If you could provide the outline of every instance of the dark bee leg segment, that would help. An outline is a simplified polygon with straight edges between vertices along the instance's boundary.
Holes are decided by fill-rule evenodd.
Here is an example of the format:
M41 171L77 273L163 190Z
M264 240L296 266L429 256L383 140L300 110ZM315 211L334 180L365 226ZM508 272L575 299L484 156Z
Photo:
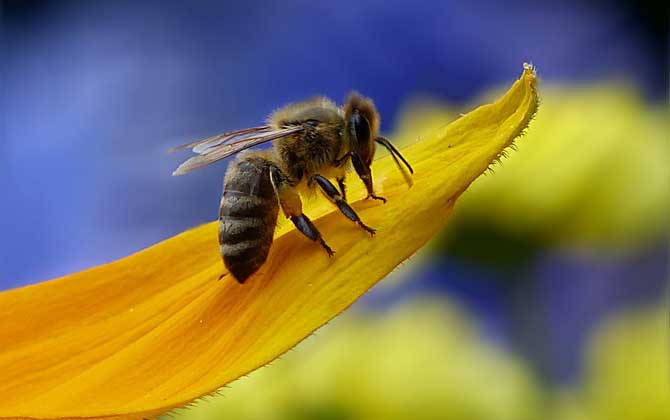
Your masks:
M334 251L326 244L318 230L307 216L303 214L296 216L289 217L297 229L310 239L314 241L318 241L328 254L331 258L334 254Z
M307 216L302 213L302 203L299 195L283 173L277 166L270 167L270 178L281 208L285 215L291 220L298 230L311 240L319 243L326 251L331 258L334 254L333 250L326 244L318 230Z
M340 190L342 199L345 201L346 201L346 189L345 180L342 176L342 178L337 178L338 185Z
M361 227L372 235L374 235L376 231L363 223L360 218L351 206L344 200L335 186L326 178L320 175L314 175L311 179L317 183L322 191L330 201L334 203L338 208L347 218L356 223Z
M364 183L366 187L368 195L367 198L371 198L383 201L385 204L387 200L383 197L375 195L374 192L370 167L364 164L361 158L357 153L351 152L351 159L355 170L360 178Z

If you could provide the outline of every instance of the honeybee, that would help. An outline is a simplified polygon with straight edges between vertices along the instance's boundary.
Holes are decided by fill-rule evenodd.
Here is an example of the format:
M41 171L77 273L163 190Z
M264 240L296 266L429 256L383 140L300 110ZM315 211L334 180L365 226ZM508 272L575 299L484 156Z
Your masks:
M365 224L346 200L345 176L351 165L366 187L368 198L386 202L386 199L375 194L370 166L378 143L388 149L399 168L403 170L399 159L412 174L412 167L388 139L379 135L380 117L372 100L353 91L341 108L324 96L281 107L269 116L266 125L228 132L171 149L173 151L191 148L197 155L185 161L172 174L182 175L240 152L227 169L219 211L219 225L218 236L223 263L238 282L243 283L265 263L272 243L279 208L301 233L318 244L332 257L334 253L310 219L303 213L300 193L306 189L318 189L349 219L371 235L375 235L375 229ZM271 149L257 151L244 150L268 142L274 142ZM329 179L335 179L338 187L333 184Z

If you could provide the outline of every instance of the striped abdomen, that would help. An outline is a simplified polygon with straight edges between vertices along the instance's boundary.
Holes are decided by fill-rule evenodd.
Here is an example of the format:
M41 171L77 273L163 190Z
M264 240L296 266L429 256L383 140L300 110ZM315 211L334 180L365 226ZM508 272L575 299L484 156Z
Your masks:
M271 162L264 158L262 153L249 153L240 155L229 167L224 182L224 190L219 213L219 238L220 250L225 266L240 284L260 268L267 258L272 242L278 214L278 203L270 180L269 169Z

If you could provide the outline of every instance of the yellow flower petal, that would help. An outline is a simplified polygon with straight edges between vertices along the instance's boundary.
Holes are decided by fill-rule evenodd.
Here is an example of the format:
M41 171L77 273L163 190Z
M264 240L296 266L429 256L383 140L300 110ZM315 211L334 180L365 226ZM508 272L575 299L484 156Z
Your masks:
M373 171L378 192L390 200L386 203L357 200L353 205L365 222L379 230L374 239L335 211L325 200L318 200L305 208L337 255L329 259L323 251L285 223L279 228L267 263L242 286L229 276L217 281L223 269L218 252L216 223L211 223L186 232L119 261L36 285L0 293L0 418L25 417L44 419L75 417L92 418L131 418L155 415L209 393L279 356L352 304L362 294L422 246L443 227L456 199L527 126L537 107L536 80L533 70L527 65L521 77L499 101L479 108L426 138L402 150L415 169L413 186L409 189L389 156L374 162ZM350 198L365 196L359 183L351 182Z
M193 408L173 410L170 417L181 420L233 419L237 420L340 419L424 420L432 419L503 420L534 420L551 417L538 410L543 400L543 391L529 367L515 355L487 340L477 321L458 304L443 298L430 298L423 296L406 301L386 311L376 312L349 310L320 330L317 336L311 337L268 369L260 369L248 377L235 381L222 398L213 398L201 401ZM494 377L496 386L487 385Z

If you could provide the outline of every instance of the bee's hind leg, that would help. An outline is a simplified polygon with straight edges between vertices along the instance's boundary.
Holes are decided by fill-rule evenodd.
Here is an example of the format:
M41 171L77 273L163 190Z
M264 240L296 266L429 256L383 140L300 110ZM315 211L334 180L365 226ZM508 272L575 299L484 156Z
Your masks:
M372 235L376 234L376 230L364 224L352 207L346 202L336 187L326 178L318 174L313 176L310 180L317 183L324 194L329 200L335 204L338 208L347 218L356 223L365 230Z
M299 195L283 173L277 166L270 167L270 179L279 201L280 206L285 215L289 218L299 231L311 240L319 243L325 249L329 256L333 256L334 252L326 243L322 238L321 234L308 217L302 213L302 203Z

